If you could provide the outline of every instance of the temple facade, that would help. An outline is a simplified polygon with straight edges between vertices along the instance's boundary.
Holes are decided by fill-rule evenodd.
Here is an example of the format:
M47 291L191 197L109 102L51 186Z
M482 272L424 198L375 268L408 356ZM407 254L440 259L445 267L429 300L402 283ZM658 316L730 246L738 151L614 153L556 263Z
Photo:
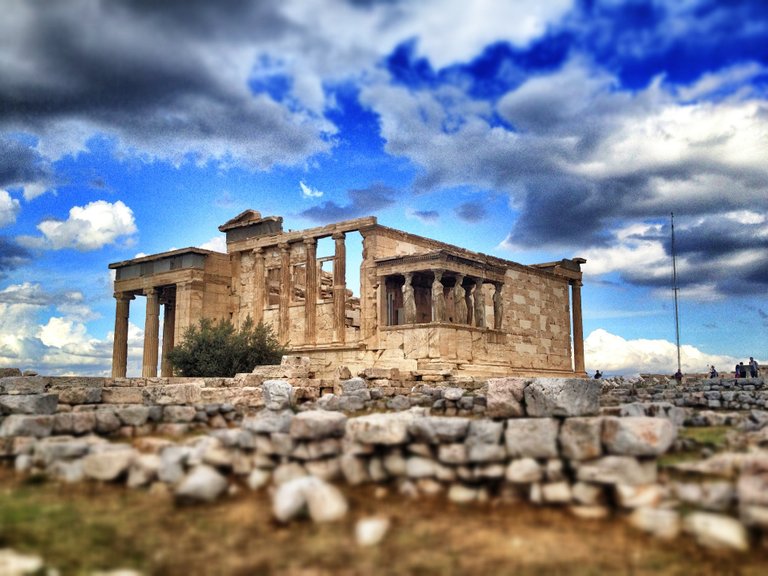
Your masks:
M202 318L231 319L237 326L248 317L271 324L279 338L292 352L310 357L315 373L330 376L340 364L353 370L375 367L427 372L448 370L470 376L518 375L585 376L581 310L582 258L526 266L380 225L371 216L298 231L284 231L282 218L247 210L218 228L226 234L227 254L192 247L114 263L116 311L112 376L126 377L130 301L145 296L146 308L142 377L155 377L173 375L165 354L181 339L185 329ZM357 295L348 286L346 236L358 232L363 242ZM318 257L318 242L332 242L332 254Z

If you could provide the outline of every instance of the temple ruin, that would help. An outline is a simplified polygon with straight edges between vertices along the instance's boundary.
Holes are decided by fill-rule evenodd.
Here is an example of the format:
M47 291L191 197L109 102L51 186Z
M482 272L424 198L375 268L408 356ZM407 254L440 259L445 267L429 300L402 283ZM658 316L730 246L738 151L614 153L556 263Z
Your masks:
M129 305L138 296L146 297L146 310L142 376L149 377L162 376L173 375L165 356L188 328L202 318L231 319L236 326L249 317L272 325L280 341L297 354L308 356L317 375L332 374L340 364L355 370L372 367L391 368L424 373L449 371L475 377L509 375L585 376L581 309L582 257L526 266L377 224L376 217L365 217L298 231L283 231L283 218L247 210L219 227L226 235L227 254L191 247L113 263L116 310L112 377L126 377ZM348 289L346 236L357 231L362 238L359 296ZM317 243L329 238L333 241L333 255L318 257ZM159 343L162 316L162 351Z

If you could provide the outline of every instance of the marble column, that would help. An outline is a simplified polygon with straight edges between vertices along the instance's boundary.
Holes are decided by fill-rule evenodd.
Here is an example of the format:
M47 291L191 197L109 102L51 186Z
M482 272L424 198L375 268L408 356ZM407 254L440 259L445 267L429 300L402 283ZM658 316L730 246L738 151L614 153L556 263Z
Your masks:
M346 266L346 259L345 236L344 232L338 232L331 235L335 242L335 253L333 271L333 304L334 318L333 327L334 341L339 342L345 342L346 336Z
M494 330L502 330L503 316L503 297L502 293L503 287L503 282L494 282L495 291L492 298L493 302L494 318Z
M156 288L149 288L144 290L146 298L146 311L144 333L144 340L142 370L142 377L148 378L157 377L158 352L159 338L159 295Z
M187 329L198 324L203 315L204 283L198 280L185 280L176 283L176 299L175 303L176 311L176 318L174 330L174 341L180 341Z
M432 299L432 322L443 322L445 319L445 305L444 288L441 281L443 272L439 270L434 271L434 277L431 289Z
M162 349L161 366L161 376L165 377L169 377L173 376L172 365L168 359L168 355L175 346L175 314L176 308L174 300L169 300L164 303L163 308L164 312Z
M113 294L116 301L116 309L113 348L112 369L112 378L122 378L126 377L127 365L128 331L129 323L130 301L134 299L134 296L124 292L117 292Z
M583 330L582 317L581 290L582 282L579 280L572 280L571 285L572 313L573 335L574 365L574 371L578 374L586 373L585 368Z
M285 344L289 341L290 331L290 322L289 309L292 291L290 268L290 247L288 243L279 243L281 261L280 276L279 315L279 321L278 338L281 344Z
M476 327L484 328L486 327L485 308L485 297L483 291L483 280L478 277L475 281L475 289L473 293L474 299L474 323Z
M456 276L456 282L454 288L454 321L460 324L464 324L468 323L468 309L466 299L466 292L462 284L464 279L464 275L460 274Z
M413 274L409 272L404 274L405 282L402 288L403 298L404 320L405 324L414 324L416 321L416 308L414 290L412 284L412 280Z
M252 307L252 319L256 325L263 320L263 312L265 304L265 277L264 252L262 248L256 248L252 250L253 262Z
M318 292L316 247L317 243L315 238L305 238L304 242L306 254L305 273L305 344L316 344L316 309Z

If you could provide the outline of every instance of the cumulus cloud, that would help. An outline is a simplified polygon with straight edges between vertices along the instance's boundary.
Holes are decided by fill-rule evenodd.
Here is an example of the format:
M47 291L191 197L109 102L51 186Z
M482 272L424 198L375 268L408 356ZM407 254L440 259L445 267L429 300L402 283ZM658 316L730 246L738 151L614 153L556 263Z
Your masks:
M323 196L323 192L311 187L307 185L301 180L299 183L303 198L319 198Z
M0 189L0 227L15 223L17 214L20 210L20 204L18 200L10 196L10 195L6 190Z
M386 208L394 204L398 191L382 184L375 184L365 189L353 189L346 192L350 202L344 205L340 205L333 201L327 201L320 205L301 211L300 216L304 217L316 222L325 223L368 215L374 215L376 211Z
M644 373L673 374L677 369L677 349L675 343L664 340L639 339L628 340L601 329L591 332L584 342L586 366L591 371L600 369L606 377L614 374L625 375ZM722 372L729 372L740 359L731 356L707 354L690 345L682 345L681 350L681 364L683 373L706 373L710 365L714 365Z
M106 245L115 243L120 239L125 239L136 233L137 229L132 210L121 201L110 203L99 200L80 207L71 207L68 220L44 220L36 227L42 232L42 237L21 237L17 240L26 247L58 250L70 248L82 251L96 250Z
M208 241L198 246L203 249L224 253L228 252L227 251L226 238L224 235L219 235L212 238Z

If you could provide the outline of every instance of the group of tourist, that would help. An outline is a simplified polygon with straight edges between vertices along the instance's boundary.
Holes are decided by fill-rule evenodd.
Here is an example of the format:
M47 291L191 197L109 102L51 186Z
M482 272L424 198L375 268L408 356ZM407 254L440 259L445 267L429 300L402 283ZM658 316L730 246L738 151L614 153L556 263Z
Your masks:
M750 357L748 364L745 366L743 362L739 362L735 367L735 378L743 378L747 377L747 370L749 370L749 374L751 378L756 378L759 374L759 366L756 360L752 357Z

